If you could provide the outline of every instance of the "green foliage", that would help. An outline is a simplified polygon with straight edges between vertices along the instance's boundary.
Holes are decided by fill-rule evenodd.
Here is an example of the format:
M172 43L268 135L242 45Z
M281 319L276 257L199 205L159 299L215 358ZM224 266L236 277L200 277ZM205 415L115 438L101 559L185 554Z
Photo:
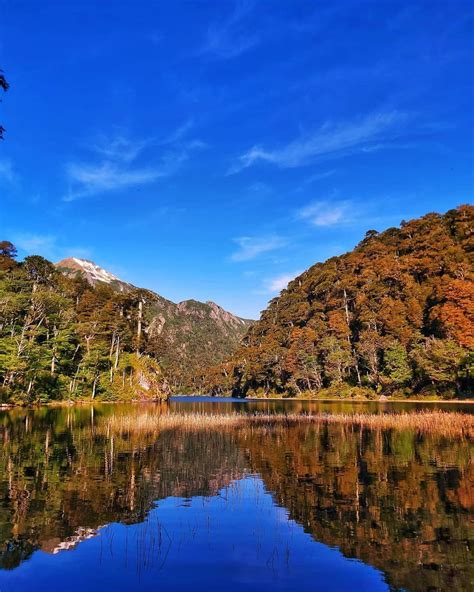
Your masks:
M413 358L421 375L433 384L438 385L448 385L457 384L460 376L462 364L466 353L464 349L451 340L444 340L431 337L415 347L412 353Z
M52 263L39 256L30 256L20 263L15 262L16 250L11 243L4 241L0 243L0 402L25 404L66 399L164 398L168 396L168 386L158 364L147 354L147 337L138 321L141 296L139 291L122 294L102 285L94 288L74 279L68 278L58 272Z
M145 307L145 315L148 326L147 351L161 363L169 379L172 390L176 392L188 391L195 392L199 388L203 371L224 361L235 352L252 321L235 317L212 302L203 303L193 300L187 300L177 305L149 292Z
M399 341L394 341L389 344L385 350L384 355L385 374L390 379L391 383L398 387L409 384L413 377L413 373L409 361L407 350Z

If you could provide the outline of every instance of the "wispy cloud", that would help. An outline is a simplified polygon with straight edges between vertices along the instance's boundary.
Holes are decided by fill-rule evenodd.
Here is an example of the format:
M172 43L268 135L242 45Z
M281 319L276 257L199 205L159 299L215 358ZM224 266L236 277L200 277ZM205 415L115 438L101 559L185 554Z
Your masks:
M29 234L18 234L13 236L13 243L19 248L29 254L40 254L44 256L50 256L56 245L57 238L51 235Z
M231 259L234 261L239 262L251 260L261 255L281 248L287 244L287 241L282 237L274 235L269 236L253 237L240 237L233 240L238 246L238 250L231 255Z
M268 293L278 293L287 287L288 283L303 272L298 271L297 272L285 273L270 279L265 282L265 291Z
M175 130L164 139L161 143L165 145L167 144L171 144L182 141L189 132L193 128L194 124L194 120L190 118L187 120Z
M264 182L258 181L257 181L248 186L248 190L250 193L259 194L263 194L267 195L273 192L273 190L271 186Z
M312 184L330 177L336 174L336 170L329 170L325 171L319 172L311 175L302 181L299 186L294 190L300 192L305 190L308 186L312 185Z
M307 185L332 176L336 173L336 170L332 169L334 170L329 170L313 174L306 179L305 182Z
M62 200L68 202L102 193L152 183L159 179L174 174L189 157L191 152L204 147L204 143L198 140L183 140L190 127L188 122L160 142L154 139L133 140L122 134L107 139L103 136L92 146L96 157L92 162L71 162L66 165L66 174L69 185L69 190ZM150 164L146 166L140 165L136 162L144 150L157 145L166 150Z
M253 204L263 201L267 199L274 194L274 190L272 186L264 182L258 181L251 184L247 187L247 192L249 197L251 197Z
M397 111L373 113L356 121L335 124L328 121L315 132L296 139L282 147L274 149L266 149L256 145L240 156L237 162L228 173L236 173L259 162L267 162L282 168L294 168L310 164L319 158L334 158L342 156L349 152L367 150L374 144L381 146L381 140L397 137L400 133L399 127L406 119L406 115Z
M0 180L4 181L8 183L13 183L16 181L17 177L14 169L12 160L8 159L2 159L0 162Z
M240 0L236 4L232 12L228 18L218 23L213 24L208 28L205 42L198 52L199 56L208 56L220 59L231 59L239 56L254 47L259 43L259 37L255 34L249 33L249 26L244 26L243 22L253 10L254 2Z
M131 162L136 159L146 146L150 145L153 140L149 139L136 140L128 137L123 132L112 136L100 135L92 145L92 150L110 160L118 162L127 163Z
M315 201L297 211L297 218L309 221L313 225L319 227L331 226L347 222L350 220L351 208L351 203L348 201L344 201L335 203L328 201Z
M117 189L146 184L154 181L164 175L159 169L146 169L124 170L116 163L108 161L100 164L90 164L70 163L67 167L66 171L72 188L68 194L64 197L64 201L73 201L80 198L94 195L98 193Z
M63 246L55 235L43 235L35 233L20 233L18 234L13 234L12 241L16 247L28 255L40 255L54 261L70 256L83 257L91 257L91 250L87 248L79 246Z

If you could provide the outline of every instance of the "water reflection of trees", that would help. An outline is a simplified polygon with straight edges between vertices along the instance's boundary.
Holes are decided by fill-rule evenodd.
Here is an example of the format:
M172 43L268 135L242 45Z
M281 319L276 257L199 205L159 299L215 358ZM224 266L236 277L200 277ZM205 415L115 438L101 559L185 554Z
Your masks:
M143 521L156 500L170 496L188 497L217 495L220 489L247 472L258 472L277 502L318 541L339 547L346 556L357 558L384 571L390 585L413 591L455 589L468 591L473 573L469 563L472 534L468 521L472 511L474 470L470 461L471 443L433 437L421 437L409 432L373 432L338 426L304 426L287 429L192 432L165 431L157 436L135 435L121 436L101 429L103 415L112 412L103 407L99 409L47 409L13 412L0 416L0 566L12 569L38 548L48 551L71 545L94 534L94 529L113 521L132 523Z
M65 542L81 539L81 529L95 529L114 520L129 524L143 521L156 500L171 496L187 497L216 495L220 489L242 475L245 468L243 456L228 435L217 432L181 434L165 431L157 437L143 436L120 437L115 434L107 434L97 428L101 421L87 409L74 410L54 409L35 412L17 412L3 416L0 425L0 567L13 568L38 548L52 552Z
M255 433L246 442L249 465L262 476L268 490L274 493L277 502L288 509L291 517L302 525L316 539L328 545L338 546L346 556L359 559L384 571L390 585L413 591L438 590L470 590L473 574L471 559L473 530L468 516L473 508L473 467L470 461L471 445L467 442L454 442L432 437L420 437L410 432L362 432L336 426L316 426L274 431L262 437Z

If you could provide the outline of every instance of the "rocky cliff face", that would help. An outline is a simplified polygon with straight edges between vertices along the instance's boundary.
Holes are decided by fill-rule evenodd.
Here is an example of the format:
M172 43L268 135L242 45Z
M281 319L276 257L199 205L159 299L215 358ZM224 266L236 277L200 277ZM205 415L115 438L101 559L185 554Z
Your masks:
M253 321L237 317L212 301L202 302L191 299L176 303L166 299L152 291L140 289L124 281L91 261L77 258L67 258L55 264L59 270L70 277L82 277L91 285L96 286L101 284L106 285L119 292L128 293L135 291L140 292L144 305L144 329L147 335L149 351L156 357L164 368L170 370L175 382L171 387L176 391L186 388L192 389L194 376L204 368L217 364L226 359L233 353Z

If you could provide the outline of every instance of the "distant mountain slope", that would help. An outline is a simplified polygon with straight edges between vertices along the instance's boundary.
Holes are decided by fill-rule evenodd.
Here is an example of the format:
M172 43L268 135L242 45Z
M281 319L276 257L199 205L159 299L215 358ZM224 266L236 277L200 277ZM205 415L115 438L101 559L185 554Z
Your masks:
M210 388L218 391L222 382L239 395L276 393L293 394L330 389L330 396L342 396L346 393L390 394L395 391L429 391L434 394L444 393L448 397L461 392L472 392L474 364L474 206L466 205L441 215L433 213L379 233L371 230L353 251L314 265L290 283L262 314L261 319L251 327L236 355L222 370L216 386L216 368L209 374Z
M69 258L56 263L57 269L69 277L82 277L92 286L106 285L118 292L127 293L137 291L141 294L144 304L144 328L148 338L148 350L162 363L175 390L182 388L192 388L194 375L203 368L217 364L232 355L253 321L238 317L212 302L201 302L194 300L187 300L176 304L149 290L140 289L122 280L91 261L77 258Z

